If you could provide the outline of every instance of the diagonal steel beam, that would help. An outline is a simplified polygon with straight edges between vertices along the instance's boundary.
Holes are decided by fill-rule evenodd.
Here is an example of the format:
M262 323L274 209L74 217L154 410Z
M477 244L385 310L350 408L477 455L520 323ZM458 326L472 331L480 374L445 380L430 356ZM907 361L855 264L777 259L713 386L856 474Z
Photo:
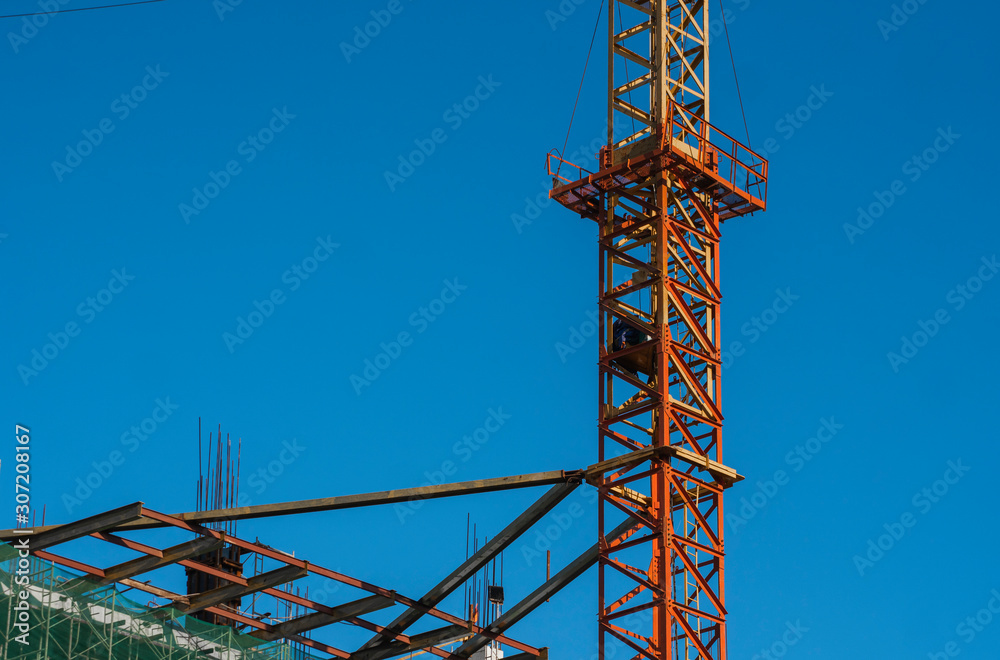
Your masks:
M597 562L599 555L599 543L589 549L526 597L512 607L481 633L475 635L452 653L457 656L468 657L491 642L492 637L505 631L530 613L553 595L569 584ZM608 534L609 539L617 537L639 524L630 517Z
M419 602L425 606L435 606L489 562L566 497L577 487L577 483L566 483L554 486L542 497L442 581L428 592ZM400 633L419 619L423 614L422 610L411 607L389 624L384 632L377 634L361 647L359 651L371 649L384 640L385 633ZM373 654L372 660L380 660L386 656L382 654Z
M52 528L45 528L31 537L29 544L32 552L37 551L86 536L96 532L104 531L141 518L143 509L143 502L138 502L77 521ZM14 538L13 530L9 530L11 538Z
M390 598L379 595L373 595L331 608L331 612L314 612L278 625L274 626L272 630L259 630L249 633L253 636L268 641L273 641L277 639L304 632L353 617L359 616L391 606L395 601Z
M119 564L105 569L105 575L101 583L105 584L119 581L197 556L216 550L224 545L224 540L212 537L202 537L194 540L173 546L162 551L162 556L160 557L150 555Z
M187 604L174 602L171 606L187 614L191 614L230 600L270 588L308 575L308 569L290 565L258 575L247 580L247 585L231 584L190 596Z

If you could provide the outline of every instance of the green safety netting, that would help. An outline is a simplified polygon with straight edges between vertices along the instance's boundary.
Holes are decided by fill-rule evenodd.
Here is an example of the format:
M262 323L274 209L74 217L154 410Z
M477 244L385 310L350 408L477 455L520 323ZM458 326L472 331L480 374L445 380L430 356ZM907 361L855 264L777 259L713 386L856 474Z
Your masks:
M0 660L190 660L319 660L299 649L282 642L265 643L254 637L236 632L232 627L209 624L175 610L158 609L154 617L153 608L126 598L115 585L101 585L32 556L27 569L28 587L16 584L18 553L8 544L0 543ZM28 590L28 629L25 638L16 626L20 612L15 610L22 590Z

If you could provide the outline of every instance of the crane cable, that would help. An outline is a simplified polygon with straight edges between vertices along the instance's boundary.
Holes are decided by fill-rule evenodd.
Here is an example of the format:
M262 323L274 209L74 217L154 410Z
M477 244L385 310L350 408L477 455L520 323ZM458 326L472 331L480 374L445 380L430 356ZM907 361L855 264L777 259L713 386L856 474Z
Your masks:
M65 9L61 9L53 11L49 11L28 13L8 15L0 15L0 19L5 18L25 17L41 15L65 13L105 9L147 4L157 2L161 2L164 0L139 0L141 1L129 2L120 4L100 6Z
M594 29L580 84L574 105L562 150L559 154L560 158L560 162L557 168L556 175L557 177L562 165L565 157L565 151L568 145L571 130L581 93L593 48L596 39L596 35L600 22L603 11L604 0L602 0L598 11L598 15Z
M727 23L725 17L725 9L721 0L718 1L722 15L722 21L734 77L741 114L747 138L747 146L752 149L752 145L741 90ZM596 38L597 31L603 11L604 0L602 0L599 10L585 64L566 135L563 148L559 154L561 159L565 157L565 153L579 101L593 48ZM557 169L556 175L561 170L562 159Z
M744 106L743 104L739 81L728 30L728 25L725 18L725 9L721 0L719 0L719 4L722 15L722 21L724 28L728 49L733 70L737 93L743 120L747 137L747 146L752 148Z

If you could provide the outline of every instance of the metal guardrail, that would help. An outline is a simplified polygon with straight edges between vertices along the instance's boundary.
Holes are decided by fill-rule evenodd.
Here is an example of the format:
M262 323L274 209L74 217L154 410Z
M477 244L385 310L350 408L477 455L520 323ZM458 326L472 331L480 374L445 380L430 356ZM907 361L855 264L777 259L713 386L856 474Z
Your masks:
M668 151L689 162L693 161L703 171L713 173L729 184L731 188L762 202L766 201L768 166L768 161L746 146L682 106L670 101L668 109L668 120L660 134L660 150ZM571 184L589 177L595 174L551 152L547 154L546 165L548 175L553 177L553 187Z

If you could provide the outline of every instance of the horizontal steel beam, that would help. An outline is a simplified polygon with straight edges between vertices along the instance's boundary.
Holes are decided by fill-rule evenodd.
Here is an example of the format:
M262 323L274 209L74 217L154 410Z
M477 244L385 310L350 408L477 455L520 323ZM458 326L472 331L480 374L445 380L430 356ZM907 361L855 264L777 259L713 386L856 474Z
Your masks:
M466 495L582 481L581 471L565 471L561 470L480 480L332 497L289 502L174 514L174 518L187 522L201 524L318 512ZM122 523L116 523L112 528L104 527L90 531L113 531L125 529L140 529L164 527L168 524L158 520L143 519ZM0 530L0 541L10 541L18 537L14 529ZM35 528L36 534L62 529L68 525L54 525ZM114 513L108 513L71 524L76 525ZM88 531L73 538L92 533Z
M656 458L674 458L682 460L708 472L713 479L727 488L745 478L733 469L718 462L678 446L671 445L660 447L649 447L622 455L590 466L583 471L587 481L593 485L599 484L605 473L641 463Z

